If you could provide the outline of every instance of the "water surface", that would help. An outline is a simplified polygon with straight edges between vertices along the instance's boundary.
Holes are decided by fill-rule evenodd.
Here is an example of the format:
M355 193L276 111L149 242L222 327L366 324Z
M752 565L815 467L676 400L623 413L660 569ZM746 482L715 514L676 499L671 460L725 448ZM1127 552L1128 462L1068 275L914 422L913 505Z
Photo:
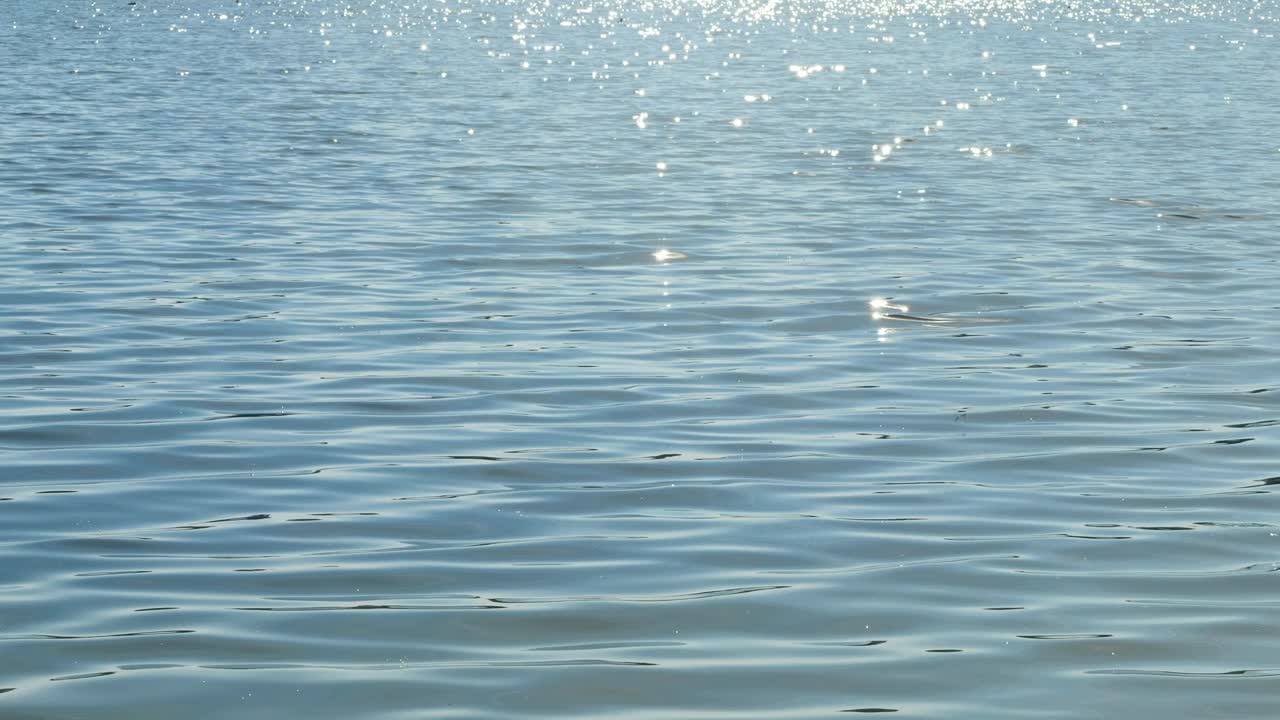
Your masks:
M0 716L7 718L814 718L886 713L905 718L1274 718L1280 672L1276 501L1280 373L1276 198L1280 196L1280 15L1273 3L410 2L242 0L30 1L0 11L0 518Z

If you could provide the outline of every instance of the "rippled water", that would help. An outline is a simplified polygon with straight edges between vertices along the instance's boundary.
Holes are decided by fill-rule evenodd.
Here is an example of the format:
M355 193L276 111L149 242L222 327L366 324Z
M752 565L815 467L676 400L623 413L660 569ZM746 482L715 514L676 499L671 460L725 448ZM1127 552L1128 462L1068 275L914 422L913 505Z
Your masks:
M197 0L26 1L0 11L0 623L0 718L811 718L891 712L905 718L1275 718L1277 711L1280 542L1276 500L1280 382L1276 198L1280 197L1280 11L1271 3L548 2Z

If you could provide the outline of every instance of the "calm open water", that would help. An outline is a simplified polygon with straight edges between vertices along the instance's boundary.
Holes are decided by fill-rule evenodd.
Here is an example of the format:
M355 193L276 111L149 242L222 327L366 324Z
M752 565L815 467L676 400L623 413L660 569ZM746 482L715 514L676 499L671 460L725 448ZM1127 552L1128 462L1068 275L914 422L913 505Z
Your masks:
M0 8L0 718L9 720L225 718L611 718L646 719L832 718L872 712L907 718L1273 718L1280 714L1280 264L1280 37L1276 3L1129 2L466 2L462 0L27 0Z

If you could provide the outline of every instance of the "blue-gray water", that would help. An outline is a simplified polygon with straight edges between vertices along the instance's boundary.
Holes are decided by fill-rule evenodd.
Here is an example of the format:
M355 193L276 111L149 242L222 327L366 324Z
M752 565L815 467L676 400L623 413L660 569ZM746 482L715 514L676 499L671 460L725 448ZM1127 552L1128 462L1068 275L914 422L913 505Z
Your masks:
M1280 710L1280 515L1280 339L1277 199L1280 195L1280 11L1273 3L563 2L192 0L26 0L0 10L0 717L13 720L223 718L819 718L888 711L901 718L1274 718Z

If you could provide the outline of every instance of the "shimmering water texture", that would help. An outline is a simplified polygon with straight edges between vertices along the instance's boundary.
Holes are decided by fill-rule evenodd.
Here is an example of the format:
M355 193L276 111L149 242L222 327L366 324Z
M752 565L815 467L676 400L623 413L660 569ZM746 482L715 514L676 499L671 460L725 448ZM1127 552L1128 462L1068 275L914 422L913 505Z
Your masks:
M245 718L741 720L745 718L1272 719L1280 715L1280 494L1280 337L1277 199L1280 195L1280 14L1272 3L589 2L489 4L456 0L26 0L0 9L0 719L11 720Z

